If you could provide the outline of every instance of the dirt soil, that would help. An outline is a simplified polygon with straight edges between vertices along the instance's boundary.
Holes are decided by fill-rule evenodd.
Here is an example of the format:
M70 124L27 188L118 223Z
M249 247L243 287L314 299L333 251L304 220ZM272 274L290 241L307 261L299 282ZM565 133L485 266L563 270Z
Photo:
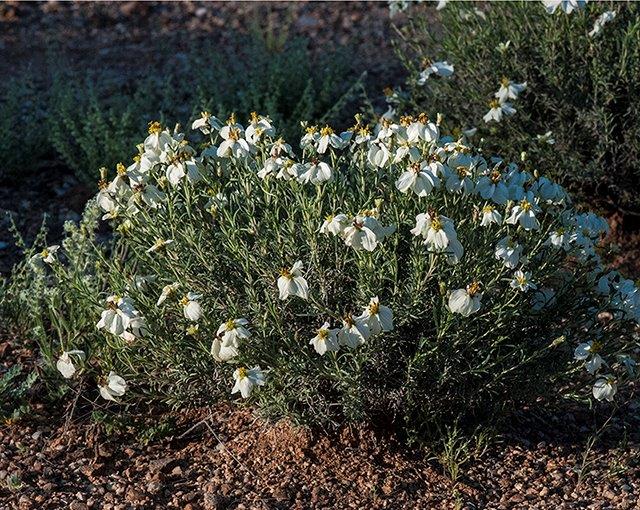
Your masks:
M525 410L514 417L508 429L478 458L463 465L457 483L453 482L441 465L426 449L408 448L392 436L353 425L330 435L281 423L267 423L246 410L222 405L177 415L173 435L145 446L125 432L106 436L104 429L81 420L79 424L52 423L50 417L6 428L0 434L0 508L87 509L171 508L192 509L439 509L629 509L640 508L640 473L637 423L627 424L628 436L616 420L582 462L593 427L589 414L563 409L537 416ZM147 417L152 423L161 423L161 417Z

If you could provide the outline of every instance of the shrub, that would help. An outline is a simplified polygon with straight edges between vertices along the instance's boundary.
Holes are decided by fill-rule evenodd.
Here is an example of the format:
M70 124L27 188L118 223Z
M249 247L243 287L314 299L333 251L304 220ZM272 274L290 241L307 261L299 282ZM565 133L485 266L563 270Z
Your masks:
M329 51L319 56L312 55L305 39L274 38L269 32L261 34L254 31L252 36L238 39L232 50L224 52L209 43L195 43L189 53L176 63L156 68L146 76L128 77L104 71L80 74L64 63L51 63L51 76L38 86L26 72L0 89L0 150L6 157L0 177L13 177L38 168L45 156L60 159L84 183L94 185L99 177L99 167L114 167L134 146L151 119L173 118L186 123L204 108L224 117L234 111L244 116L255 110L266 112L282 126L284 134L293 138L300 132L299 119L308 119L320 122L336 121L345 104L358 99L364 83L355 74L344 50ZM183 105L196 105L194 112Z
M191 138L153 123L131 166L118 165L115 179L103 182L80 227L69 226L70 236L61 249L51 247L31 257L30 266L47 288L37 296L55 328L38 336L51 363L70 380L92 378L105 399L130 403L142 399L179 406L212 402L231 394L249 398L266 414L326 425L362 419L393 421L419 432L462 418L473 423L539 397L554 398L565 384L581 398L613 399L619 383L635 372L627 330L638 317L638 293L632 282L604 270L595 249L607 223L593 214L576 212L563 189L542 175L525 172L514 163L478 153L466 140L441 135L439 125L422 116L366 125L360 116L352 130L337 135L328 127L308 126L299 160L266 117L253 116L245 128L232 115L225 124L206 113L193 124L198 131ZM115 232L110 256L93 234L99 206Z
M409 93L396 95L407 111L435 110L449 112L445 123L454 129L478 128L475 139L482 139L482 147L492 153L497 152L516 160L523 150L528 155L524 167L531 171L536 168L544 169L575 193L578 200L604 209L638 214L640 209L640 88L636 79L640 71L640 7L632 2L593 2L568 14L560 7L551 15L541 2L508 2L481 6L467 2L451 2L438 12L439 23L434 27L432 9L415 10L403 30L403 43L398 45L399 53L412 76L407 85ZM526 90L507 99L517 112L499 122L482 120L503 80L526 84ZM435 76L420 80L425 62L446 61L454 65L454 76L444 78ZM601 23L606 11L616 14L594 34L594 26Z
M38 95L38 90L31 73L22 71L18 78L14 77L3 81L0 85L0 151L3 155L3 161L0 167L0 179L16 175L29 166L37 168L53 152L50 147L44 140L46 136L42 127L46 122L46 109Z

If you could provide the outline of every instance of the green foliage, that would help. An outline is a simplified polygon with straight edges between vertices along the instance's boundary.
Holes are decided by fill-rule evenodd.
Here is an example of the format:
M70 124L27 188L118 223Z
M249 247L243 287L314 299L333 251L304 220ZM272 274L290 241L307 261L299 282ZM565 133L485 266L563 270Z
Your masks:
M28 394L38 377L37 373L33 371L26 373L21 365L15 364L8 369L5 373L0 376L0 422L13 422L18 420L29 413L31 408Z
M62 250L51 263L34 253L28 265L38 292L17 293L19 306L27 308L49 367L65 351L80 349L86 353L86 362L75 361L93 396L113 370L129 384L119 401L137 403L156 402L178 407L206 404L228 398L239 369L260 366L266 375L266 385L254 388L250 399L267 415L330 426L347 421L371 420L397 423L418 434L440 431L443 424L487 421L521 403L559 396L559 386L568 382L584 399L594 378L571 361L576 344L597 338L601 354L620 383L625 379L624 356L631 346L626 334L635 309L626 301L630 281L600 295L594 288L603 270L593 249L603 228L603 220L573 210L561 189L503 162L492 164L459 139L423 135L410 143L414 159L432 162L440 184L424 197L398 191L398 177L419 168L405 159L375 159L381 142L334 142L343 147L318 153L320 131L304 149L300 162L269 156L279 146L278 135L267 130L252 142L252 156L213 155L210 147L221 147L224 139L216 130L202 140L200 154L180 134L156 129L139 147L139 161L156 161L121 173L90 202L79 227L69 223ZM369 336L362 343L320 355L309 343L325 320L342 332L376 296L394 312L394 329ZM479 226L488 202L477 194L456 190L461 175L486 182L488 173L499 182L505 181L516 196L526 191L528 198L495 205L505 219L520 210L536 210L537 227L506 221ZM418 216L426 211L451 218L466 253L457 261L424 242L413 230ZM223 362L212 348L220 339L219 326L244 317L253 336L237 345L237 353ZM279 299L277 279L299 259L310 290L308 298ZM482 288L480 309L465 316L451 308L453 292L477 292L476 281ZM423 117L398 123L385 142L393 155L407 149L406 126L420 127ZM524 249L516 266L508 267L495 256L497 243L508 235ZM365 224L376 231L377 245L370 251L349 246L347 228L359 233ZM139 330L95 328L99 319L113 313L143 322ZM320 160L332 166L332 180L313 185L303 175ZM109 214L115 237L108 243L96 235L100 203ZM339 213L347 215L338 236L318 232L323 218ZM514 268L527 270L540 291L515 289ZM203 315L193 320L185 314L185 296L197 294ZM556 249L547 241L553 232L566 232L568 245ZM261 172L269 163L290 171L289 180ZM463 461L453 440L451 471ZM593 319L610 310L618 315L609 323ZM192 165L188 175L174 173L182 163ZM158 305L159 297L173 284L176 288ZM368 133L360 118L354 133ZM391 120L370 130L388 129ZM438 126L428 122L430 132L438 133Z
M354 75L346 52L341 51L312 55L304 39L285 40L286 30L279 38L267 31L239 39L225 51L207 42L194 43L177 65L158 65L143 77L114 75L108 71L82 75L64 63L51 64L51 85L35 84L28 74L19 75L0 88L0 151L4 156L0 177L23 175L40 168L44 155L57 158L74 171L80 180L91 186L99 179L99 167L113 168L121 159L125 160L150 121L171 118L187 125L203 108L223 118L233 112L245 120L254 109L268 114L283 127L283 134L292 138L300 132L300 120L323 122L341 120L340 111L345 104L356 99L362 90L362 82ZM195 105L193 112L184 105Z
M46 123L47 111L45 102L41 98L41 93L34 81L33 75L27 71L18 71L18 75L3 81L0 85L0 152L2 156L2 163L0 167L0 178L28 171L34 171L42 168L43 160L53 152L47 142Z
M483 139L483 147L489 152L497 152L517 160L521 151L526 151L530 169L544 169L573 191L579 201L611 210L640 212L640 88L640 6L633 2L589 2L585 9L565 15L560 9L554 14L548 14L541 2L501 2L481 5L469 2L451 2L437 16L438 21L434 27L432 7L413 11L398 48L401 57L412 76L402 108L409 110L447 111L447 126L464 129L475 125L479 130L474 139ZM518 83L527 81L527 88L513 104L518 113L498 123L485 124L483 118L503 76ZM430 78L425 85L419 85L416 80L424 59L431 61L446 60L455 65L455 74L449 78ZM588 35L599 15L608 10L617 11L617 16L592 37ZM554 145L539 143L535 136L553 131ZM481 17L473 11L479 7L486 15ZM500 49L499 45L509 43L508 47Z

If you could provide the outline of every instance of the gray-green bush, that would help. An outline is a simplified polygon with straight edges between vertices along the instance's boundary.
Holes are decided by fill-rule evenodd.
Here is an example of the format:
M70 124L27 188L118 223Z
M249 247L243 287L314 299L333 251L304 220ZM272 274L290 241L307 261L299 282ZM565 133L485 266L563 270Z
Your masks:
M636 373L628 327L637 320L640 296L633 283L604 270L594 249L607 225L600 217L575 211L563 189L541 175L528 173L515 164L481 155L463 139L440 136L440 127L424 115L366 125L360 116L352 130L339 135L328 128L309 127L301 142L304 154L297 159L266 118L254 117L243 127L233 115L224 125L206 114L196 124L204 135L175 133L154 122L130 167L119 166L113 181L104 181L79 226L68 224L68 237L60 250L32 251L22 269L33 279L35 292L6 289L5 300L26 311L52 372L56 363L72 384L83 378L93 395L124 402L162 402L176 407L216 402L237 388L266 414L326 425L355 420L392 421L420 433L463 419L475 422L491 418L519 403L558 397L564 384L580 399L612 400L620 383ZM98 218L104 212L116 233L110 248L95 236ZM239 327L246 318L251 336ZM189 138L202 140L196 150Z
M451 129L479 128L474 140L484 139L481 145L489 152L497 152L518 160L521 151L526 151L527 159L523 166L531 170L543 169L569 188L580 201L608 210L616 210L638 214L640 209L640 86L637 79L640 74L640 6L633 2L589 2L584 9L567 14L560 9L549 15L542 2L517 2L480 3L451 1L436 15L433 7L413 7L398 46L399 53L411 75L401 107L409 112L426 110L447 111L446 125ZM512 104L518 112L499 123L484 123L483 116L489 109L489 104L504 77L517 83L526 82L528 87ZM446 78L433 77L420 86L417 79L424 62L448 60L456 68L453 76ZM589 35L597 19L604 11L616 11L616 17L604 25L598 34ZM553 146L536 138L552 130Z
M179 65L156 66L145 76L121 76L108 71L80 74L62 61L50 65L51 77L35 82L28 72L20 73L0 89L0 150L5 156L0 171L0 179L40 170L44 156L53 161L58 160L73 171L80 180L91 186L98 180L100 167L113 167L130 152L150 121L170 118L175 122L187 123L204 109L225 117L233 111L245 118L254 109L265 113L281 125L283 134L292 138L300 131L299 119L325 122L337 120L344 105L359 98L364 83L354 73L345 51L340 49L317 56L311 54L304 39L277 38L267 31L237 40L232 51L223 51L207 42L195 43Z

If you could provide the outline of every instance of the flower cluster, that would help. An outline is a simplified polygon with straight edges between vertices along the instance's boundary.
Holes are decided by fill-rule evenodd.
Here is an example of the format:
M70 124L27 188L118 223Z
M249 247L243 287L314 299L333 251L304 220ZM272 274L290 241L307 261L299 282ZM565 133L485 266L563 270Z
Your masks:
M547 353L551 332L541 329L541 316L558 317L557 303L572 302L566 320L555 320L553 330L577 344L574 355L595 379L592 394L597 400L613 398L621 374L633 375L633 359L608 340L613 328L601 319L608 312L617 326L640 319L640 298L633 283L605 270L596 249L608 227L602 218L575 210L565 190L544 175L477 151L464 138L443 133L441 117L385 115L372 124L357 115L355 125L344 132L306 124L298 158L291 145L279 137L270 119L254 113L245 127L233 115L224 122L205 112L193 123L194 135L202 138L200 151L178 130L171 131L154 122L131 165L118 164L114 179L101 181L96 201L120 238L131 247L126 281L114 287L118 294L108 297L97 327L124 348L146 345L155 352L157 343L185 337L189 352L208 353L206 363L226 374L232 392L245 398L268 391L274 374L281 374L291 359L292 364L312 363L331 382L341 377L386 342L404 347L403 360L434 338L438 349L447 342L469 342L468 352L497 348L480 356L484 360L501 355L519 324L533 336L519 347ZM100 395L111 401L123 396L132 381L126 372L127 382L108 366L99 380ZM85 353L69 349L57 361L62 376L72 378ZM505 80L495 98L502 105L516 98L525 86Z

